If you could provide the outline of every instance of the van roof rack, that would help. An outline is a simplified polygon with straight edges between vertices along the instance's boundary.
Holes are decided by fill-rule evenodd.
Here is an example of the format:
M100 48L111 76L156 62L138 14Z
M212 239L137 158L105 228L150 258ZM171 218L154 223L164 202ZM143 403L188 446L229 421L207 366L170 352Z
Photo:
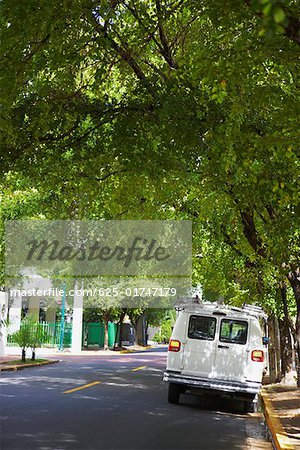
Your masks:
M261 306L260 306L249 304L244 303L243 306L243 311L245 311L249 313L251 315L253 315L264 318L266 321L267 317L267 314Z
M254 317L261 318L267 320L267 315L263 308L259 306L244 303L242 307L237 307L218 302L211 302L207 301L205 302L201 300L198 296L194 297L189 297L178 299L178 303L174 305L177 311L187 310L185 309L193 310L197 309L208 308L218 312L219 311L227 312L234 311L243 314L243 313Z

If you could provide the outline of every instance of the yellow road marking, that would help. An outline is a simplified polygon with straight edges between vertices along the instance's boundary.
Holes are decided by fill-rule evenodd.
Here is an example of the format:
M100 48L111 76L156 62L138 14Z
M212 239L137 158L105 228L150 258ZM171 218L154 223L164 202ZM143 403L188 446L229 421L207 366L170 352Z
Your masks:
M146 368L146 366L140 366L138 367L137 367L131 370L134 372L135 371L141 370Z
M88 388L92 386L93 386L103 383L100 381L96 381L91 383L90 383L79 387L68 390L63 392L63 394L67 394L80 390Z

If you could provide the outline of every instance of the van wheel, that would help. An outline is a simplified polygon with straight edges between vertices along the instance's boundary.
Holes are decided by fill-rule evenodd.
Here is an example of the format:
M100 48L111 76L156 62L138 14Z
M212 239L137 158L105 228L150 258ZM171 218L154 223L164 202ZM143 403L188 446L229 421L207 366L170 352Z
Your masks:
M258 411L258 407L257 398L256 395L254 398L244 401L244 412L247 413L253 413Z
M169 383L168 390L168 402L173 404L177 404L179 401L181 390L181 389L180 385L172 383Z

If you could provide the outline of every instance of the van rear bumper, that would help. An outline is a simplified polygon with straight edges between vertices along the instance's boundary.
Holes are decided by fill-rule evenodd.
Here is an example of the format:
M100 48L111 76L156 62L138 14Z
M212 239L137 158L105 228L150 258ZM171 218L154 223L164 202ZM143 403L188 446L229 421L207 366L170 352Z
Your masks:
M163 376L163 381L179 384L183 385L190 388L196 388L205 389L213 391L219 391L237 394L251 394L256 395L259 391L261 387L261 383L248 381L242 383L233 381L226 381L214 379L205 379L189 377L179 374L166 371Z

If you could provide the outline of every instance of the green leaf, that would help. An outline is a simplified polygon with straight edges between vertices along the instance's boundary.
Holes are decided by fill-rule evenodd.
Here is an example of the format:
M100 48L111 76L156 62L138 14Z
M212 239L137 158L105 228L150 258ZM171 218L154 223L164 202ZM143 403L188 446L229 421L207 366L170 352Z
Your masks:
M274 14L273 12L274 19L276 23L280 23L284 21L285 17L286 17L284 12L282 8L278 7L275 7L274 10Z

